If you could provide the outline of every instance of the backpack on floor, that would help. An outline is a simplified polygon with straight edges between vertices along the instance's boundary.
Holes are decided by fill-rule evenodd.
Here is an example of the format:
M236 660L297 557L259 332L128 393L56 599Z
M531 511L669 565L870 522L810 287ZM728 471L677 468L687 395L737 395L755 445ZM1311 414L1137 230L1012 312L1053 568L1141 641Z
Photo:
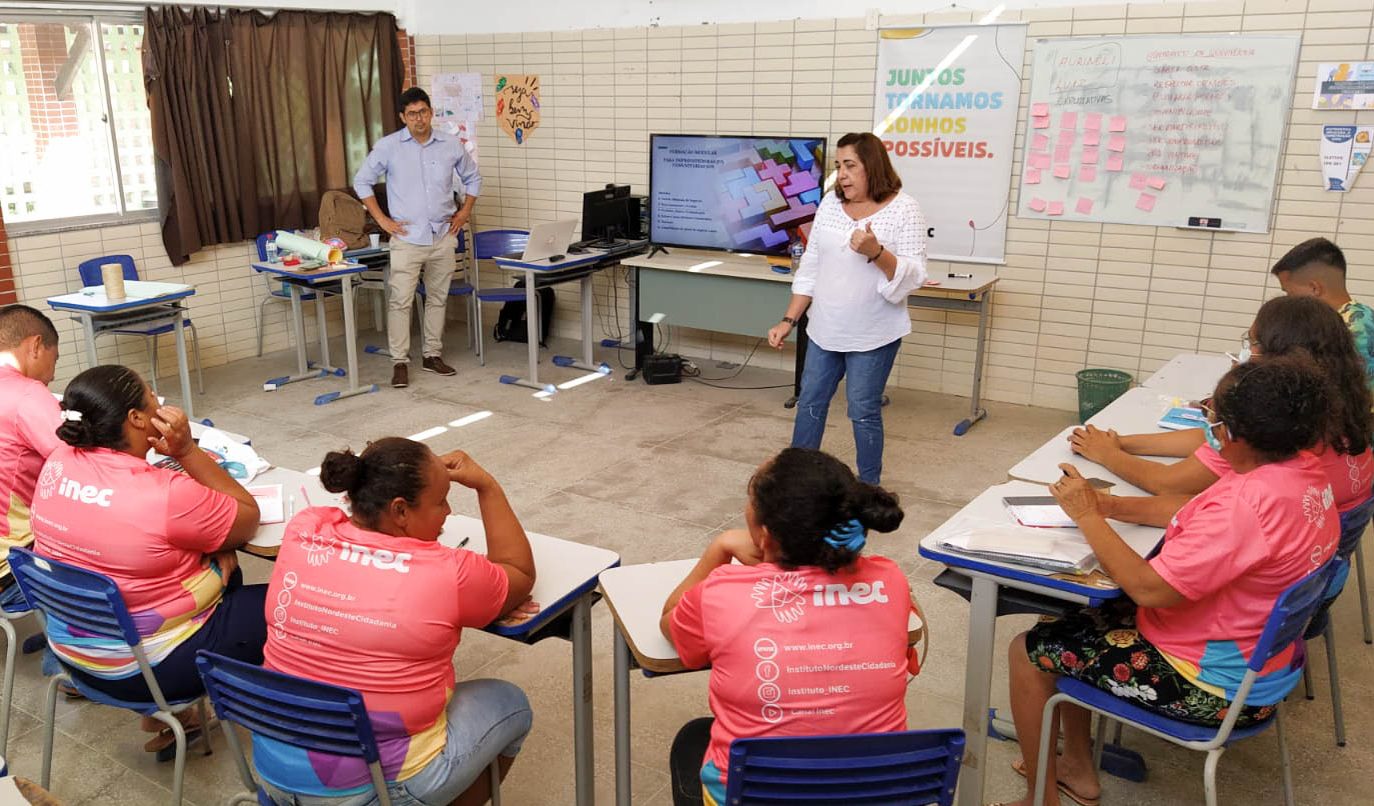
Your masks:
M524 300L506 301L500 310L493 332L493 339L498 342L508 341L527 344L527 306ZM539 326L539 345L546 347L546 340L551 328L555 302L555 296L552 287L537 288L541 319ZM524 280L517 280L514 287L524 288Z

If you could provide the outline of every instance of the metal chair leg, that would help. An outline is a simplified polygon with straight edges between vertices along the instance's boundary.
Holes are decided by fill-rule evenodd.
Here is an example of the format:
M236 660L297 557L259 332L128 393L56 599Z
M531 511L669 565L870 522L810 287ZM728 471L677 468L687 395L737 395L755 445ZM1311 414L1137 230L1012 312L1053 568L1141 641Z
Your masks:
M1362 539L1356 546L1355 555L1355 571L1357 579L1361 612L1363 625L1363 637L1366 644L1374 644L1374 625L1371 621L1371 617L1363 553Z
M182 794L187 748L187 739L185 730L180 721L175 715L160 710L152 713L151 717L169 726L173 732L175 743L175 751L171 805L178 806L182 803Z
M1097 728L1094 739L1092 760L1093 766L1093 770L1097 770L1101 769L1102 759L1105 747L1108 742L1106 733L1107 723L1107 716L1099 713L1097 721ZM1119 730L1121 723L1116 723Z
M193 357L196 365L198 391L201 395L205 394L203 371L199 347L197 330L193 324L188 324L187 326L191 332Z
M489 766L490 778L490 800L491 806L501 806L501 798L500 789L501 783L499 761L499 757L493 760Z
M1305 692L1305 699L1310 701L1314 699L1314 690L1311 677L1310 666L1304 664L1303 673L1303 677ZM1306 653L1306 642L1304 642L1304 650Z
M1323 635L1328 664L1335 734L1337 746L1346 747L1346 735L1343 714L1342 697L1334 639L1333 626L1334 617L1328 613L1328 618Z
M40 780L40 785L45 789L50 788L53 746L55 727L55 713L57 697L57 691L59 683L69 680L68 676L64 673L53 676L49 681L47 689L45 706L46 712L43 739L43 750Z
M1295 797L1293 785L1290 757L1288 752L1282 716L1282 706L1276 708L1274 719L1280 756L1285 806L1295 806Z
M0 613L0 630L4 633L6 642L5 659L5 668L3 682L3 703L0 703L0 757L4 757L6 752L10 717L12 708L13 691L19 642L13 625L10 619Z
M1225 749L1221 747L1208 752L1204 767L1204 785L1205 799L1207 806L1217 806L1216 769L1220 758Z

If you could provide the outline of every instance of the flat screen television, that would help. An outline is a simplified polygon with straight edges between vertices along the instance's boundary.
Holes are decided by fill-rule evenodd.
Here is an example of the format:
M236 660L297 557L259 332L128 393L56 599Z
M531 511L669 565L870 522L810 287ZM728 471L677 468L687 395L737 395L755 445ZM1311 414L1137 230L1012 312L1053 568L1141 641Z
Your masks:
M797 230L812 222L822 196L826 166L824 137L721 136L652 134L650 148L650 240L655 246L700 248L785 256Z

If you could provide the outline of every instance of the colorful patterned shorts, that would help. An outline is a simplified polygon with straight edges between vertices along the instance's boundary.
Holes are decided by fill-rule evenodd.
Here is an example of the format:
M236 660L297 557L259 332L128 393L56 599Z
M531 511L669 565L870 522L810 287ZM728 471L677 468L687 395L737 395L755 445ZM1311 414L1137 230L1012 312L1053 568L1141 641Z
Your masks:
M1136 630L1136 606L1132 601L1110 603L1100 609L1085 609L1074 615L1060 619L1045 617L1029 631L1026 641L1030 661L1044 671L1069 676L1172 719L1208 726L1218 726L1227 714L1230 702L1196 686L1185 677ZM1238 728L1266 720L1274 714L1274 706L1245 706L1236 722Z

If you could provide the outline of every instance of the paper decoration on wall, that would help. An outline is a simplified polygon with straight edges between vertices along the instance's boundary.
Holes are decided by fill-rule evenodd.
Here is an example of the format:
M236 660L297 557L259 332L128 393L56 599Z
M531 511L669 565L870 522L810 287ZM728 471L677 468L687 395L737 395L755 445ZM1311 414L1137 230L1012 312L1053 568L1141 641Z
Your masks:
M532 74L497 74L496 79L496 93L495 116L502 130L520 145L540 123L539 76Z
M1313 109L1324 109L1363 110L1374 109L1374 62L1355 62L1351 63L1322 63L1318 65L1312 105Z
M1351 189L1360 171L1371 153L1371 142L1374 138L1374 126L1336 125L1326 125L1323 129L1320 153L1325 190L1344 192Z
M484 118L483 94L480 73L474 72L436 74L433 78L430 96L437 124L449 118L465 121L477 121Z

